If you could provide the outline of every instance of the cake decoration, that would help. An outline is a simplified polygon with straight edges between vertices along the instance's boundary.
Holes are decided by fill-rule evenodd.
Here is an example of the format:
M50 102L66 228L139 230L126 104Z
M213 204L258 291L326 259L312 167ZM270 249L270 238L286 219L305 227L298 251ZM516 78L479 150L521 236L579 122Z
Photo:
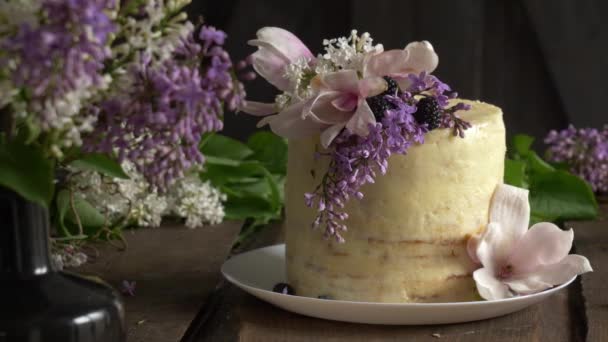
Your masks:
M316 188L303 195L306 205L317 209L317 215L311 225L315 228L324 227L324 236L344 243L341 233L348 229L344 222L349 217L344 207L351 198L363 199L362 185L374 182L377 174L386 175L389 157L394 154L406 154L411 146L424 143L425 133L438 128L451 128L454 135L464 138L464 131L472 126L456 114L471 107L462 101L451 105L449 100L458 96L449 86L430 74L437 67L438 57L430 43L426 41L409 43L405 48L385 51L381 44L374 45L369 33L359 35L354 29L349 36L323 41L325 52L316 57L294 34L280 28L266 27L257 31L257 38L248 43L259 48L251 57L253 66L258 73L281 91L273 103L247 102L244 112L263 117L258 126L268 125L276 134L293 140L318 135L321 141L314 157L329 159L329 167Z
M489 223L481 235L469 238L467 249L470 256L481 268L474 271L473 276L479 293L486 301L536 293L564 283L577 275L593 271L587 258L574 254L569 255L573 240L573 229L564 231L554 224L547 222L538 223L528 229L530 213L527 190L508 185L502 184L497 187L491 205Z

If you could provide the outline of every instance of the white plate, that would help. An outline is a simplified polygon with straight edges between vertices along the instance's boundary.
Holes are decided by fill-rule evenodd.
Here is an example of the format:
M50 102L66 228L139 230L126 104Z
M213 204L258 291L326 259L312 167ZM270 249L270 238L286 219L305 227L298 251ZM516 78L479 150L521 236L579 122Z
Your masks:
M285 244L280 244L255 250L235 256L225 262L222 267L222 273L227 280L249 293L261 299L286 310L304 315L331 320L372 324L409 325L432 324L445 324L481 320L501 316L520 310L537 303L545 299L573 282L576 277L564 284L537 294L492 301L461 302L451 303L386 303L358 302L335 300L328 300L275 293L271 291L273 286L277 283L286 281L285 268Z

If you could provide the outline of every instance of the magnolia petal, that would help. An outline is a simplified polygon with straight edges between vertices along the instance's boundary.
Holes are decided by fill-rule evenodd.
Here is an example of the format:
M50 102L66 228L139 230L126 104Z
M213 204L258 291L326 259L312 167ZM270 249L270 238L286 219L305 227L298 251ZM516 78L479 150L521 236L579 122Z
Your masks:
M258 127L268 124L273 132L280 136L290 139L298 139L318 134L323 127L324 126L309 119L303 119L301 115L304 104L303 102L299 102L290 106L281 112L279 114L265 117L258 123Z
M255 45L261 42L271 45L286 58L291 62L295 61L300 58L313 58L313 55L303 42L292 33L284 29L276 27L263 27L256 32L257 40L250 41L250 45Z
M497 279L495 277L492 271L485 268L482 268L477 270L473 273L473 277L476 283L477 289L481 297L487 300L494 300L507 298L512 296L508 288L504 283Z
M273 48L268 46L259 46L259 50L251 55L252 59L252 66L257 73L278 89L283 91L288 89L290 85L289 80L284 77L285 67L290 63L288 59L283 56Z
M360 136L367 136L369 133L369 125L377 123L372 111L365 99L361 99L359 103L356 111L348 121L346 127L349 131L356 134Z
M467 241L467 253L471 259L475 264L480 264L480 261L477 255L477 251L480 241L480 236L478 235L472 235Z
M536 293L543 291L552 287L552 284L547 283L535 277L528 277L523 279L511 280L507 280L503 282L508 286L510 290L517 294L522 295L526 295Z
M496 189L491 204L489 222L500 222L503 230L502 234L504 240L502 249L511 250L515 247L515 243L525 234L529 226L530 207L528 200L528 190L504 184L499 184Z
M240 109L244 112L256 116L264 116L276 113L277 112L276 103L265 103L253 101L246 101L245 105Z
M477 245L475 253L476 259L480 263L488 270L492 272L495 272L500 269L510 250L508 245L504 245L506 240L503 233L504 231L501 224L497 222L490 222L477 242Z
M523 294L529 294L538 292L549 288L553 286L562 284L568 281L577 275L593 271L587 258L582 256L573 254L574 255L568 255L560 261L556 263L548 265L544 265L534 272L527 274L523 277L508 280L506 283L513 291Z
M376 76L380 77L385 76L406 75L410 69L407 63L409 55L408 50L388 50L371 57L364 66L364 77Z
M323 131L320 137L320 139L321 143L324 148L328 148L332 142L338 135L343 129L345 127L345 123L341 123L343 124L336 124L329 127Z
M355 94L351 94L347 93L348 94L343 94L330 102L336 108L341 111L348 112L352 112L356 109L358 102L358 98Z
M381 77L369 77L359 81L358 88L358 93L361 97L365 98L375 96L382 93L388 89L388 85L386 81Z
M321 93L305 102L302 112L302 118L307 118L320 124L329 125L340 123L345 123L352 115L352 113L342 111L335 107L332 103L344 94L336 91L326 91Z
M423 41L419 42L412 42L407 45L404 50L408 52L407 66L412 70L408 73L414 73L418 74L423 71L430 73L435 70L438 64L438 56L435 52L432 45L427 41Z
M508 262L513 268L515 274L524 274L534 270L540 266L556 263L565 258L571 249L574 235L572 229L565 231L561 230L558 226L548 222L544 222L533 225L518 242L513 250Z
M359 89L358 86L359 79L356 71L351 69L347 70L342 70L325 74L322 78L322 83L326 88L337 91L358 94Z

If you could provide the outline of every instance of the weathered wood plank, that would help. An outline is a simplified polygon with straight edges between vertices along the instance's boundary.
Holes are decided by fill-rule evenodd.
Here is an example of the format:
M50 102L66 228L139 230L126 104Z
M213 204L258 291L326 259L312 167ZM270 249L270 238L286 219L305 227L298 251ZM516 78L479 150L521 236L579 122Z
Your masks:
M120 288L123 280L136 281L136 294L132 297L124 297L129 342L157 342L178 341L181 337L206 298L212 291L220 279L219 268L227 255L240 227L240 222L227 222L222 224L193 230L182 227L163 227L155 229L143 229L124 232L129 245L127 250L120 251L106 244L97 246L101 257L78 269L79 273L97 276L105 280L116 288Z
M575 231L575 244L576 252L587 257L594 269L594 272L583 275L581 280L582 294L584 301L584 310L586 321L586 340L590 342L608 341L608 293L608 270L605 265L608 265L608 224L604 221L573 223L571 225ZM603 212L608 211L604 205Z

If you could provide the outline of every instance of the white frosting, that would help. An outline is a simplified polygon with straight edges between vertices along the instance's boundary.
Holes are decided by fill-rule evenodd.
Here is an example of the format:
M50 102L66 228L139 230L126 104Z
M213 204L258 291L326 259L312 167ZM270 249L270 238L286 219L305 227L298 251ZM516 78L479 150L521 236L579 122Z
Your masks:
M310 296L328 295L335 299L382 302L437 301L471 300L476 292L470 275L474 267L466 253L465 245L467 237L480 231L487 224L489 206L495 187L502 182L505 150L505 131L500 108L481 102L458 100L471 104L473 109L458 114L474 126L466 131L466 138L453 137L451 129L435 130L427 134L423 145L412 147L406 155L395 155L390 158L387 175L377 177L376 183L363 186L364 200L350 200L346 209L350 217L346 222L349 230L343 234L346 244L323 240L322 232L310 228L316 212L304 204L303 194L314 189L325 172L327 160L313 160L313 154L319 139L293 140L289 142L288 177L286 188L286 235L289 281L299 295Z

